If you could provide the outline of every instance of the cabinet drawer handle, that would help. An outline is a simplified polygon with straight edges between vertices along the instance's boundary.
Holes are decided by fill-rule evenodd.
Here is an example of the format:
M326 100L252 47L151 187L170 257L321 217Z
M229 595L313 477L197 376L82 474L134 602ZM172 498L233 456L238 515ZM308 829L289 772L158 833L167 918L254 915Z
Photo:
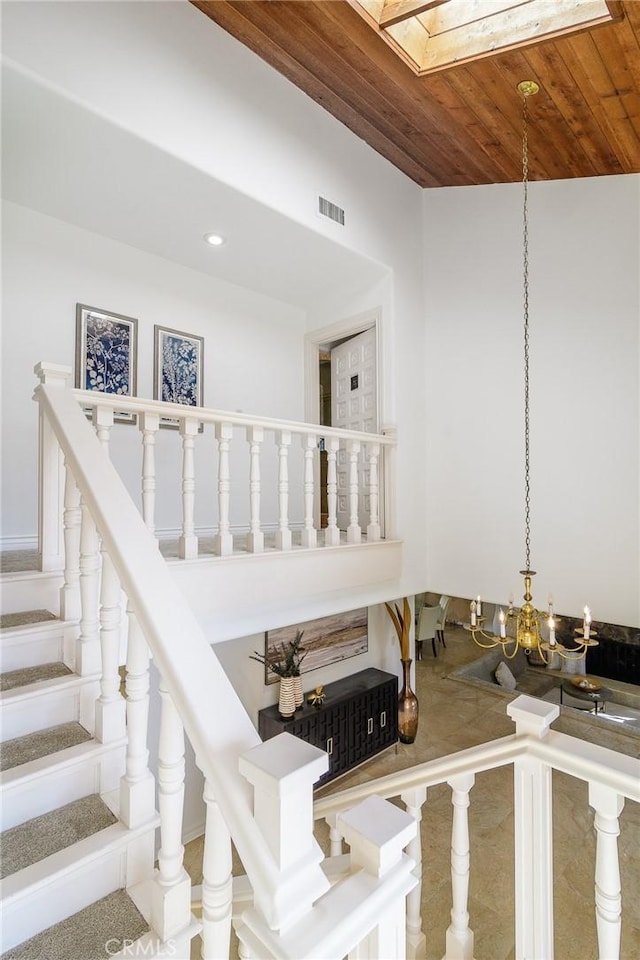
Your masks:
M332 755L333 751L333 737L329 737L327 741L326 751L329 756Z
M372 717L368 719L368 725L367 730L369 735L373 733L374 722Z
M386 711L382 711L381 713L380 720L380 724L383 729L386 725L386 719L387 721L386 715Z

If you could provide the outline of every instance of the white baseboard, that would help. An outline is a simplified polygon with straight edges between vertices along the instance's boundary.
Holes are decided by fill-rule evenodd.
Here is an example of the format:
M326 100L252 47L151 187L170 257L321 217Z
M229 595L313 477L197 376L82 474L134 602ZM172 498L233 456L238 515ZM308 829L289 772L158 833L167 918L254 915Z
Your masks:
M38 537L37 536L10 536L0 538L0 551L33 550L38 550Z

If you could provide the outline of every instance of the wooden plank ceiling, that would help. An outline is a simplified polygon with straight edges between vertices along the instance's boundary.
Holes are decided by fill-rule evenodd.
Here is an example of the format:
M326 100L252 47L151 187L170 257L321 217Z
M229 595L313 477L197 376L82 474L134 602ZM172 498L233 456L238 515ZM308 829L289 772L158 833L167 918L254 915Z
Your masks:
M346 0L190 0L200 10L299 87L419 185L433 187L509 182L521 179L522 100L515 87L523 79L535 79L542 89L529 103L530 127L530 179L546 180L640 172L640 0L624 0L617 4L620 20L575 34L549 40L418 77Z

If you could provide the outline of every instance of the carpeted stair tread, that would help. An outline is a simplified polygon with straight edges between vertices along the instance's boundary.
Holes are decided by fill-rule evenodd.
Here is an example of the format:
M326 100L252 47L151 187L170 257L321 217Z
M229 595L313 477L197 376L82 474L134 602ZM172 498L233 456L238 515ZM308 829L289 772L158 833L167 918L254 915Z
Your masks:
M45 622L58 620L59 618L45 609L38 609L0 615L0 629L8 629L26 625L37 624Z
M115 823L117 819L96 793L74 801L63 806L3 832L0 836L0 877L4 878L69 846Z
M122 949L125 941L135 941L149 929L148 925L124 890L119 890L105 897L76 914L40 933L3 954L1 960L103 960Z
M92 739L91 734L78 723L73 721L51 727L10 740L1 745L0 770L8 770L33 760L47 756L56 752Z
M40 570L40 559L37 549L28 549L26 550L13 550L0 552L0 571L3 573L13 573L32 572Z
M73 671L63 663L58 661L23 668L7 672L0 675L0 692L18 688L42 681L72 675Z

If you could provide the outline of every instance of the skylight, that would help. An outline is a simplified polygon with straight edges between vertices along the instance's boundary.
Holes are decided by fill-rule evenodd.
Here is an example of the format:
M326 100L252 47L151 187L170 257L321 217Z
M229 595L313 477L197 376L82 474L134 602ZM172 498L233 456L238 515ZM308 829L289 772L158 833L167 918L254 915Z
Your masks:
M421 0L350 0L352 5L418 75L423 75L462 63L596 26L617 19L616 4L610 0Z

